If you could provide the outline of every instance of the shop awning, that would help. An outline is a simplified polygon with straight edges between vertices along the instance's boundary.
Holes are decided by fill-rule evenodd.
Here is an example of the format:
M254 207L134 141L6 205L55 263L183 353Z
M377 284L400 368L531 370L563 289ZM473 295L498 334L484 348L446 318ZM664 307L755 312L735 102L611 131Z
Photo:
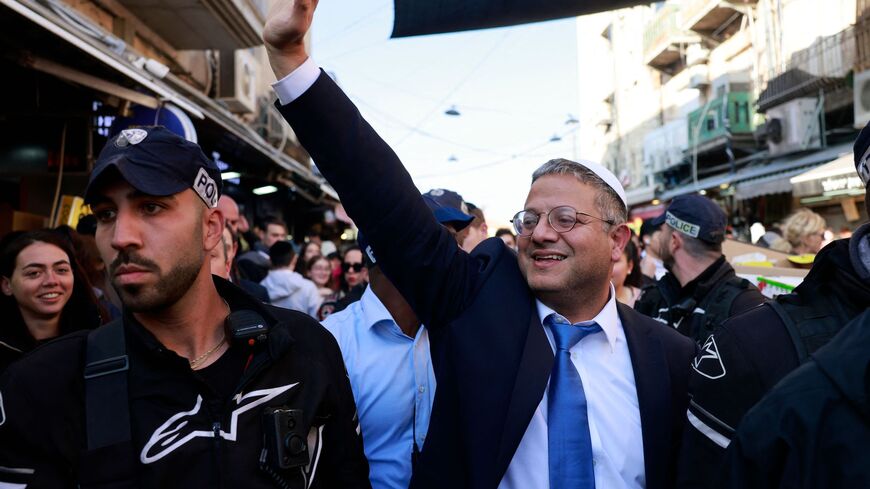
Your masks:
M855 168L853 153L846 153L831 162L801 173L791 178L790 182L793 186L793 193L795 197L815 196L827 194L846 193L852 190L864 188Z
M31 67L91 88L139 103L152 98L159 103L171 103L181 108L194 119L210 121L237 138L279 167L310 183L315 188L320 188L325 182L303 164L271 146L249 126L236 119L234 115L215 101L207 97L169 73L160 78L147 69L148 64L135 62L148 60L133 58L120 40L107 44L106 39L112 36L95 36L93 31L97 27L91 26L89 32L34 0L0 0L0 4L5 6L53 34L150 92L145 94L130 90L123 91L115 84L98 82L98 77L84 74L73 69L39 60L36 64L30 62ZM331 197L335 192L325 192Z
M664 201L670 200L676 196L708 189L724 184L739 184L746 181L746 195L750 194L750 181L767 177L778 178L788 181L789 177L835 159L847 153L851 154L852 144L848 143L825 148L809 153L798 155L791 155L763 161L758 164L746 167L737 172L714 176L698 181L698 185L688 184L661 194L660 199ZM771 184L766 187L768 180L759 183L758 191L767 188L773 190L756 194L752 197L781 191L782 186ZM738 190L741 185L737 185Z

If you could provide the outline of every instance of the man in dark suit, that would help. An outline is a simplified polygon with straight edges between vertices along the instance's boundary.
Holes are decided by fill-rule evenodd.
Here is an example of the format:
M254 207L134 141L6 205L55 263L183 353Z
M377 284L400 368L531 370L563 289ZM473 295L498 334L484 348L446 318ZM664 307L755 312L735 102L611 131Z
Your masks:
M696 349L692 341L617 303L608 277L629 238L624 191L613 174L596 163L552 160L537 170L524 208L514 219L519 251L514 255L499 238L487 239L468 254L460 249L451 235L435 221L397 157L363 119L341 90L307 58L303 43L316 2L298 0L279 3L267 22L264 38L277 79L278 106L377 253L381 267L429 329L438 386L427 438L411 484L415 488L549 488L671 487L687 399L688 367Z

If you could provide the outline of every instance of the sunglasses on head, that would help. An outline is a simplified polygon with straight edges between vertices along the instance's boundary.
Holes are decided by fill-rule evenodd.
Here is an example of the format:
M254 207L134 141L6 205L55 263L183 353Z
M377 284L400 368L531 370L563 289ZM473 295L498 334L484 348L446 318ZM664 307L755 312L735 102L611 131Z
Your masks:
M353 271L357 273L361 272L364 266L363 263L352 263L354 264L343 262L342 267L343 272L347 272L352 269L353 269Z

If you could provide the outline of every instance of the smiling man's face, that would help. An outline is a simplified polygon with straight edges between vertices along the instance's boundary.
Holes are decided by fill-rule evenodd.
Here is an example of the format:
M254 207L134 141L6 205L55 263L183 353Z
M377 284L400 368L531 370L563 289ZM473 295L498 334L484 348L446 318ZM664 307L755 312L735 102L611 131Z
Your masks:
M552 298L559 302L566 300L582 300L576 293L607 287L613 263L619 259L623 249L612 237L607 225L600 221L592 220L585 224L579 221L570 231L558 233L550 226L546 215L541 215L538 223L531 236L518 236L518 258L520 269L534 295L546 303ZM544 214L557 207L569 206L580 212L595 216L602 215L595 202L599 191L571 175L546 175L533 182L524 208L539 214Z

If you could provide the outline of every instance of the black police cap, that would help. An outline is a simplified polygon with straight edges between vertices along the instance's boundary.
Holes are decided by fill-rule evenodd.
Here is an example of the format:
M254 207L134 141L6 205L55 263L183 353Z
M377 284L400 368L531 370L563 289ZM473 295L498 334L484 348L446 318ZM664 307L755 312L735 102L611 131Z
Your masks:
M169 196L190 188L211 208L216 207L222 186L220 170L214 162L204 155L200 147L161 126L150 126L122 130L118 135L110 139L100 154L91 173L85 193L85 203L91 203L96 196L95 191L104 178L115 170L134 188L148 195L159 196Z

